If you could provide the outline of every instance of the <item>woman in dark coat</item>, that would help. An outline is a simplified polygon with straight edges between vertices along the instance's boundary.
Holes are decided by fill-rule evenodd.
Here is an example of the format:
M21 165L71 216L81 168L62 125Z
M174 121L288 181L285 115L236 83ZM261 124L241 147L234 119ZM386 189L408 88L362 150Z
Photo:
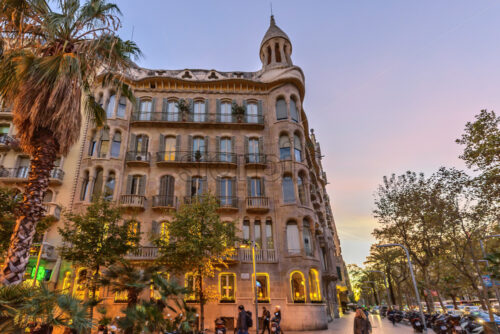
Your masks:
M365 314L362 309L358 309L357 308L356 313L354 320L354 334L368 334L372 332L371 324L367 318Z

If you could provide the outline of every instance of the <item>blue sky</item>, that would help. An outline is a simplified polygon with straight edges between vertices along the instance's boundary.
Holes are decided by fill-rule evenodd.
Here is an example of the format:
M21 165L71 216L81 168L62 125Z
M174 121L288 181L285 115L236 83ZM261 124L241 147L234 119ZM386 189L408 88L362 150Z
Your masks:
M306 94L304 105L309 121L322 145L323 163L330 182L327 188L332 200L332 206L346 262L362 264L373 240L370 233L377 224L372 215L374 193L383 176L408 170L431 173L442 165L466 168L458 158L461 148L453 142L462 133L465 123L482 109L500 110L500 2L493 0L433 0L403 1L399 0L317 1L280 0L272 2L277 25L289 35L293 45L292 61L303 69L306 77ZM259 44L269 24L270 1L207 0L203 1L119 0L118 4L123 12L122 37L136 41L146 56L138 62L142 67L172 69L194 68L253 71L260 69Z

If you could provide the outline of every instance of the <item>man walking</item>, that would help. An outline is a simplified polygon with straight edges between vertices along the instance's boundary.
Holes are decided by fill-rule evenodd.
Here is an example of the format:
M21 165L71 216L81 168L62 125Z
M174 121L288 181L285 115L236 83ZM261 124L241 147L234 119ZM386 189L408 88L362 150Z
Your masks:
M263 307L263 312L262 316L263 322L263 327L262 334L264 334L265 330L267 329L269 334L271 333L270 328L270 311L265 308L267 307Z
M247 314L245 310L243 305L241 305L238 307L239 311L237 323L237 326L238 334L248 334Z

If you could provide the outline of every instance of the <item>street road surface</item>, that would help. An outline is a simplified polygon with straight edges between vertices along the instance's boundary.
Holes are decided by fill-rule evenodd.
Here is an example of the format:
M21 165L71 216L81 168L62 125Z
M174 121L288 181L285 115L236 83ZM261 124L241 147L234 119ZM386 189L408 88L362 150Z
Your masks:
M404 324L397 324L394 327L386 318L382 318L378 315L370 315L370 320L372 324L373 331L372 334L415 334L411 327ZM346 315L339 319L335 319L332 323L329 324L329 330L310 332L285 332L285 334L297 334L295 333L306 334L352 334L353 332L354 312L350 312L350 314ZM252 333L250 329L249 333ZM433 333L431 329L430 333Z

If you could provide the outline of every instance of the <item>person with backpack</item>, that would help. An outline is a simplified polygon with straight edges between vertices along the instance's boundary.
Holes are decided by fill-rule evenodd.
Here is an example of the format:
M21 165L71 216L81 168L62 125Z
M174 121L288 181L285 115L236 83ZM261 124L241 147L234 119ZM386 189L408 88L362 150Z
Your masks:
M265 308L267 307L263 307L263 312L262 316L263 320L263 325L262 334L264 334L266 329L267 329L268 333L271 334L270 323L270 311Z
M238 334L248 334L248 328L252 326L252 322L251 313L249 317L247 310L246 312L243 305L239 305L238 309L239 309L238 319L237 322L237 326Z

